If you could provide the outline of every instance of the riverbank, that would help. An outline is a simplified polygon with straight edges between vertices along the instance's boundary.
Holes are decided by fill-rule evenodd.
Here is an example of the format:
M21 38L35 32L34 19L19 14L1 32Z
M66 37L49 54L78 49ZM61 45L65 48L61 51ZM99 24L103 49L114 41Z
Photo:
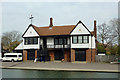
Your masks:
M38 62L34 63L33 61L28 61L24 62L2 62L2 66L1 64L0 68L7 69L18 69L33 70L50 70L65 71L78 71L93 72L120 72L118 68L118 64L101 63L84 63L86 62L82 63L76 62L75 63L67 62L44 62L46 63L42 62Z

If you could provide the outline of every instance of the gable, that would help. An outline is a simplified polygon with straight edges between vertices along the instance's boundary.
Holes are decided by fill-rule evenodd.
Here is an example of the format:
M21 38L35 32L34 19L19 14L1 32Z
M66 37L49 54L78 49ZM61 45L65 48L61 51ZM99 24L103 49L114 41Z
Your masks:
M39 36L35 29L31 26L30 25L23 35L23 37L32 37Z
M84 34L90 34L90 32L85 25L81 22L79 22L76 26L71 33L71 35Z

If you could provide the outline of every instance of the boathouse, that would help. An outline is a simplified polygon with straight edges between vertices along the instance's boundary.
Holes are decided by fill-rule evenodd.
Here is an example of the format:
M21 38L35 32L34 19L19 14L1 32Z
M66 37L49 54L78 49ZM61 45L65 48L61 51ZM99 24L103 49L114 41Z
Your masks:
M96 30L96 21L94 21L94 31L90 31L85 25L82 21L79 21L76 25L72 25L56 26L53 25L53 18L50 18L50 22L49 26L43 27L38 27L32 24L29 25L22 36L23 40L23 42L16 47L15 50L24 52L23 53L23 59L24 61L29 60L33 60L39 56L41 55L48 56L50 57L50 61L62 60L63 58L66 61L74 62L75 61L80 61L93 62L95 61L96 49L97 31Z

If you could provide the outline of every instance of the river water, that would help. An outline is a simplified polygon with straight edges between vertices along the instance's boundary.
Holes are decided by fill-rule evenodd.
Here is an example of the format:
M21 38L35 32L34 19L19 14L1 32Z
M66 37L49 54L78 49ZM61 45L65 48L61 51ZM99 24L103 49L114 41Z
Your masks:
M2 69L2 78L118 78L118 73L112 73L98 72L76 72L62 71L47 71L33 70L24 70L10 69Z

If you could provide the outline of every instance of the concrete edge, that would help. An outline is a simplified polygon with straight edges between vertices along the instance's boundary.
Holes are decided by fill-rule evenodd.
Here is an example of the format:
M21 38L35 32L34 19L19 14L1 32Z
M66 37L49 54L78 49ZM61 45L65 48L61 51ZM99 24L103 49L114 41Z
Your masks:
M40 68L26 67L0 67L0 69L17 69L30 70L42 70L55 71L70 71L81 72L79 71L84 72L108 72L111 73L109 72L113 73L111 72L116 73L120 73L120 71L118 70L100 70L96 69L98 70L94 69L67 69L53 68Z

